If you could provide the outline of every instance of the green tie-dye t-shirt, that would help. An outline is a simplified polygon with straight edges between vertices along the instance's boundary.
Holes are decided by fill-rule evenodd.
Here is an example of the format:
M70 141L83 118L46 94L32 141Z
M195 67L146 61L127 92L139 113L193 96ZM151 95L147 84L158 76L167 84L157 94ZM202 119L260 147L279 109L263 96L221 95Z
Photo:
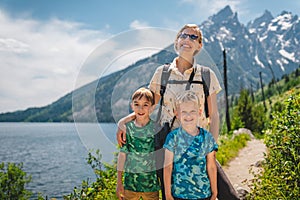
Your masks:
M153 121L149 121L149 123L143 127L136 127L133 121L132 121L126 124L126 144L122 147L120 151L126 153L126 159L124 169L125 170L124 177L124 188L127 190L139 192L151 192L160 190L158 179L157 180L154 152L154 136L155 134Z

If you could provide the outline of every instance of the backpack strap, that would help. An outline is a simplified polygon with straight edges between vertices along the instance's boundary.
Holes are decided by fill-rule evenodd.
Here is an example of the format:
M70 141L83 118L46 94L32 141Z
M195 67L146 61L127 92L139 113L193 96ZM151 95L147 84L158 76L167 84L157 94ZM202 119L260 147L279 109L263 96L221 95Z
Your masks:
M187 84L185 89L188 90L190 90L190 87L193 81L193 79L195 74L195 70L193 67L193 70L190 76Z
M202 80L203 84L203 88L205 96L205 100L204 104L205 108L205 113L207 118L209 117L208 106L208 104L207 99L209 95L210 81L210 69L206 67L203 67L202 65L201 70Z
M156 121L158 122L160 118L162 110L162 106L164 99L164 94L166 90L166 88L168 81L169 78L172 70L169 70L170 64L171 63L165 63L167 64L164 64L161 77L161 81L160 94L161 98L159 103L160 105L159 110L158 112Z
M170 65L171 64L168 63L164 64L164 65L161 77L161 82L160 95L162 99L163 97L165 92L169 77L170 77L171 70L169 70Z
M208 103L207 99L209 95L210 81L210 69L202 66L201 69L202 81L193 81L193 80L195 73L196 68L194 69L193 70L190 76L186 86L186 90L190 90L190 87L192 83L202 84L203 85L203 89L205 96L204 104L205 108L205 114L207 119L209 116L208 107Z

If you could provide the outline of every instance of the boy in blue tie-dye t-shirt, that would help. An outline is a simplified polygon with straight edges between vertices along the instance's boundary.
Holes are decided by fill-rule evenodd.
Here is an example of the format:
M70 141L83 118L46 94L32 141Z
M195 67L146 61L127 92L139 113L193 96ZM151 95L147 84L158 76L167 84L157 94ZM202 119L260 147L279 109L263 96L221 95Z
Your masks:
M218 147L212 135L206 130L197 126L198 118L200 117L201 109L197 95L191 91L185 91L185 92L176 97L176 116L182 125L168 134L164 147L166 149L165 156L164 181L166 198L167 200L186 199L192 200L205 199L215 200L217 196L217 171L215 155Z

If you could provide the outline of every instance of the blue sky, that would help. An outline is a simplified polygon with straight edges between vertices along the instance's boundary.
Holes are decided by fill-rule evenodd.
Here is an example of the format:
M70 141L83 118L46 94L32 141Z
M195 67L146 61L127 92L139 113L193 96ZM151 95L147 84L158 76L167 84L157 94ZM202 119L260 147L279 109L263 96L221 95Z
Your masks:
M127 66L142 57L148 55L172 42L176 30L186 23L193 23L200 24L210 16L216 13L227 5L230 5L233 11L238 13L239 20L244 24L262 15L265 10L269 10L275 18L282 10L289 11L295 15L299 15L300 7L300 1L294 0L194 0L156 0L150 1L136 0L128 1L114 0L108 1L92 0L0 0L0 58L1 62L0 87L0 112L13 111L35 106L44 106L56 100L72 90L76 87L93 80L103 74L103 70L88 76L82 76L83 71L89 71L83 67L91 55L100 57L99 52L111 53L110 58L118 63L118 66ZM153 31L152 37L138 44L140 34L130 32L142 27L161 28L167 30L160 30L159 36L155 38L157 31ZM132 45L131 53L121 51L116 55L116 47L123 49ZM127 37L126 41L120 41L124 33L135 38ZM141 49L145 47L143 51L133 51L132 49ZM121 54L127 54L119 59ZM115 66L114 70L121 69ZM97 54L93 54L97 48Z
M279 14L284 10L297 14L300 9L300 2L296 0L241 0L155 0L151 1L143 0L112 0L110 1L96 0L9 0L0 0L0 8L7 12L13 17L28 17L46 22L54 18L65 21L71 21L83 23L86 27L103 30L107 31L111 33L116 33L127 30L133 26L135 22L150 26L168 27L172 28L177 27L186 22L190 22L199 23L226 6L230 5L233 11L237 12L241 22L245 24L251 20L261 15L267 9L275 16Z

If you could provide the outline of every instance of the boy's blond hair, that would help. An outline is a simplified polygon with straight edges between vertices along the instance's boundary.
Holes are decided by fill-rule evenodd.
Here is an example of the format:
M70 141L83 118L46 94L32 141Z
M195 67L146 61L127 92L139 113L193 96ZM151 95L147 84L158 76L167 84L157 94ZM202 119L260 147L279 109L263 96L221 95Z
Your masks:
M154 105L154 96L153 94L149 89L145 88L140 88L134 92L131 99L132 99L132 102L136 99L140 100L143 96L144 97L152 104L150 105Z
M195 92L189 90L178 94L176 97L175 102L175 106L177 110L181 104L187 102L191 102L195 103L198 107L200 110L200 102L198 97Z

